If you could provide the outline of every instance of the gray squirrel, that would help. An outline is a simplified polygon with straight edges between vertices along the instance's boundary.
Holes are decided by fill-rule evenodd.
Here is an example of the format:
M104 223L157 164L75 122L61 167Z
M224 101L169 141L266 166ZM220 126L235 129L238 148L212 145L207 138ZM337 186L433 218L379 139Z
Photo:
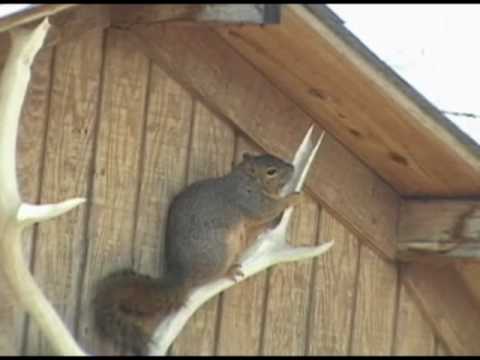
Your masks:
M112 274L100 282L94 301L95 323L101 335L127 345L135 353L143 353L148 342L161 319L182 306L192 288L222 277L235 278L242 275L238 260L240 255L247 247L252 233L272 222L288 207L298 204L302 196L298 191L281 198L280 190L293 176L294 166L270 154L255 156L245 153L242 162L232 168L231 172L221 177L207 179L193 183L175 196L170 206L167 221L165 249L166 271L162 277L155 278L130 271L122 271Z

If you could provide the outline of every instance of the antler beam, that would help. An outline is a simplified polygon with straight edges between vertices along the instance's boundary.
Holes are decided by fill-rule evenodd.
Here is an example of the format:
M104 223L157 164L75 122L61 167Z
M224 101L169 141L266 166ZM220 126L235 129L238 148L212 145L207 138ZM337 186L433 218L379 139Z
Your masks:
M332 247L333 241L316 246L303 246L295 247L288 244L287 239L287 230L292 214L293 208L289 207L284 213L278 225L260 234L256 242L243 255L240 262L244 276L236 282L227 278L223 278L200 287L195 288L190 295L184 307L164 319L156 329L150 343L149 350L150 355L165 355L169 347L194 312L208 300L219 293L241 281L273 265L283 262L290 262L315 257L324 253ZM302 189L306 176L318 149L323 139L324 132L315 145L312 140L313 125L308 131L294 158L293 163L295 170L293 178L282 190L283 195Z
M50 303L35 282L25 261L21 243L21 235L24 228L37 222L41 222L61 215L83 203L85 199L72 199L58 204L40 205L35 205L23 203L19 192L16 174L16 142L19 119L31 75L31 65L37 53L42 46L50 26L47 18L31 31L24 28L16 28L10 31L11 39L11 47L1 75L0 84L0 232L0 267L11 288L17 302L26 309L41 329L56 352L61 355L85 355L72 336Z

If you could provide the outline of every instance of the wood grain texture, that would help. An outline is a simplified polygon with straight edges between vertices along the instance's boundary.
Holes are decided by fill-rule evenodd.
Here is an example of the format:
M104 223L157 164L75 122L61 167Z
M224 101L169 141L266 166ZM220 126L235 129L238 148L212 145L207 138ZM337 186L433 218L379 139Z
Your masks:
M182 4L163 4L159 5L145 4L134 5L130 4L118 5L111 5L111 21L112 25L127 28L134 25L143 24L148 24L157 23L163 21L185 20L187 21L191 20L202 10L203 6L200 4L190 4L186 5Z
M438 356L451 356L451 355L448 351L443 343L437 338L436 339L435 355Z
M476 260L472 259L472 261L459 261L455 262L455 266L461 277L463 281L468 288L477 303L480 303L480 286L479 282L480 276L480 263Z
M310 311L310 295L313 258L292 263L278 265L271 269L268 285L269 289L265 316L262 355L304 355L306 346L308 323ZM317 241L319 216L319 209L317 203L311 199L308 195L304 195L301 204L295 209L289 231L289 243L296 245L315 245Z
M480 186L477 180L480 174L478 151L473 145L466 146L458 133L443 124L447 121L438 110L436 115L413 96L408 96L397 86L402 80L394 80L376 67L371 59L363 55L368 51L344 26L317 18L302 5L291 5L284 7L280 26L260 27L251 26L235 27L222 26L216 29L224 38L302 108L402 194L467 195L480 192Z
M145 142L142 157L142 164L141 183L138 202L138 210L134 248L134 266L136 271L158 277L163 273L165 232L168 211L172 198L185 187L189 143L191 126L193 101L190 95L174 81L170 78L156 65L152 65L148 95L148 104L146 117Z
M101 30L110 25L110 16L109 5L90 4L88 5L49 5L52 6L63 7L64 11L61 11L49 17L49 21L52 26L49 30L42 48L49 48L57 44L70 41L76 41L85 33L94 29ZM0 67L3 67L10 45L10 41L8 31L0 32ZM32 22L23 26L31 27L39 23L42 19L33 20L22 17L22 21ZM41 7L48 7L47 4ZM20 24L14 24L14 27Z
M4 32L12 28L26 24L36 20L41 19L45 17L51 16L57 13L62 12L78 5L72 4L43 4L45 5L31 7L9 15L0 17L0 32Z
M332 249L317 259L312 277L312 296L311 300L307 355L348 355L355 298L360 243L356 237L330 214L326 210L322 210L319 219L319 242L334 240L335 244Z
M99 97L100 69L102 58L102 32L93 31L84 35L78 42L59 45L55 53L53 79L49 109L49 119L44 166L42 173L41 203L51 203L74 197L87 196L92 157L94 133ZM84 235L86 205L49 222L39 225L35 246L35 256L33 267L35 278L70 330L74 332L76 316L76 306L79 295L78 291L82 262L86 250ZM26 354L50 354L52 350L34 322L31 322L28 331Z
M435 336L432 331L430 324L426 321L417 304L412 297L403 282L400 286L397 320L393 351L393 355L409 356L414 355L418 355L431 356L435 354Z
M267 270L260 273L228 289L220 295L222 307L219 316L219 326L216 355L225 356L234 356L239 355L252 356L259 355L263 324L265 294L267 283ZM264 152L242 135L237 135L236 142L236 163L241 162L243 153L247 152L251 154L260 154Z
M426 250L431 249L432 253L437 249L449 252L444 255L454 258L477 258L480 254L480 201L468 200L415 200L403 200L400 210L398 230L398 245L406 251L409 243L413 245L421 245Z
M224 115L265 150L286 159L290 160L310 125L315 121L308 116L293 102L276 88L250 64L246 61L217 34L205 27L169 24L144 27L139 26L131 29L139 38L139 44L152 60L162 65L169 74L202 98L216 111ZM306 184L318 200L383 254L391 259L394 255L395 222L398 204L398 196L392 189L344 147L331 137L327 135L314 162Z
M352 336L351 355L390 355L392 346L393 338L394 321L396 309L397 271L395 266L387 263L363 245L360 250L360 258L354 321L353 324L354 327Z
M192 136L188 166L188 184L205 178L221 176L229 172L234 158L235 135L232 128L213 114L199 102L195 101L195 113L193 123ZM216 336L215 332L217 320L218 297L214 297L201 307L188 322L172 346L173 355L214 355Z
M477 339L480 331L480 312L477 301L463 281L462 277L456 270L453 264L442 266L427 265L413 263L403 265L402 272L402 277L410 290L413 297L423 310L430 324L441 338L449 352L453 355L480 355L480 344Z
M142 139L146 101L147 81L149 63L147 58L139 52L129 39L128 34L117 30L109 30L107 34L103 77L102 98L93 176L93 195L89 200L90 210L88 222L88 249L81 292L81 306L79 311L78 338L81 344L87 352L96 354L117 353L121 350L101 341L93 326L92 302L97 281L113 271L133 267L133 240L135 228L135 213L139 176L140 152Z

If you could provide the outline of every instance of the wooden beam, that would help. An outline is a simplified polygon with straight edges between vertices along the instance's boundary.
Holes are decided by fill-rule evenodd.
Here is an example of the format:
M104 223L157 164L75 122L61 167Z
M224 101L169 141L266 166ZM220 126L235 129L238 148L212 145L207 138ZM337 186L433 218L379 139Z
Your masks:
M48 16L52 16L59 13L71 8L79 6L75 4L48 4L46 5L38 5L32 6L24 10L19 11L7 16L0 18L0 32L4 32L8 30L17 26L23 25L43 18Z
M79 37L87 31L95 29L104 29L110 25L110 12L109 5L96 5L78 5L66 7L61 11L54 12L50 14L50 23L53 25L48 33L43 47L48 48L60 43L66 42ZM10 40L7 32L0 32L0 68L2 67L8 52L7 50L10 46ZM40 17L33 16L21 19L27 21L33 24L39 21ZM16 23L12 26L20 25L20 23ZM55 5L49 5L51 8Z
M302 5L284 5L281 25L262 28L254 26L224 26L214 28L218 33L313 118L403 195L431 195L454 196L480 194L480 147L379 59L351 33L341 23L324 5L308 5L316 9L315 15Z
M112 21L112 25L123 28L127 28L137 25L142 25L153 24L166 21L185 22L203 22L211 24L257 24L255 25L278 24L280 21L280 4L203 4L175 5L170 4L146 5L130 5L111 5Z
M453 264L441 267L414 263L403 265L402 273L405 284L410 290L412 295L420 305L435 332L440 335L448 350L453 355L480 355L480 343L477 338L480 331L480 309L475 298L465 285L461 276L456 270Z
M204 26L170 23L147 26L136 26L131 29L138 37L140 46L149 56L181 84L198 96L215 111L225 117L263 149L287 159L291 158L294 152L307 130L314 121L299 109L295 103L276 88L249 63L245 60L213 31ZM395 253L395 228L399 199L397 194L384 182L350 152L333 138L327 135L315 160L307 182L308 189L312 192L315 199L319 201L342 221L346 223L386 257L393 260Z
M480 200L428 200L403 200L400 212L398 230L398 246L400 251L399 255L403 258L415 259L415 252L420 257L424 255L430 255L446 256L454 258L480 258Z

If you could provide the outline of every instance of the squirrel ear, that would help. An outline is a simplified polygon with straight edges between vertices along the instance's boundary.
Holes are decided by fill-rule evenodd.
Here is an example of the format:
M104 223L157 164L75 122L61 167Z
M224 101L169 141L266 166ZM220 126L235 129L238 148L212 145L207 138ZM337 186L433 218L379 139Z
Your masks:
M246 152L242 154L243 162L243 166L247 173L251 174L255 174L255 167L251 160L255 157L254 156Z

